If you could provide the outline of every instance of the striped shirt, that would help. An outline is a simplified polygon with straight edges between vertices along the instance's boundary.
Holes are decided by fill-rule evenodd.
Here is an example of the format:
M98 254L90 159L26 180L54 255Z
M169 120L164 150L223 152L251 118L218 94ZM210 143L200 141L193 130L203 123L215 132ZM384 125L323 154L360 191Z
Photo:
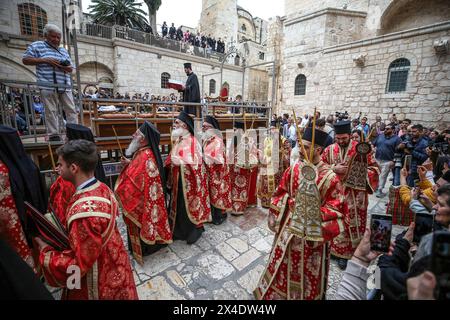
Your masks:
M66 49L62 47L57 49L53 47L45 41L37 41L30 44L23 56L23 58L29 57L34 58L51 58L58 61L69 60L72 67L73 68L72 62ZM37 82L55 84L55 77L56 79L56 84L71 86L71 75L49 64L44 63L36 65ZM53 87L41 87L41 89L53 90ZM65 91L71 91L71 88L66 88ZM60 91L64 91L64 87L58 90Z

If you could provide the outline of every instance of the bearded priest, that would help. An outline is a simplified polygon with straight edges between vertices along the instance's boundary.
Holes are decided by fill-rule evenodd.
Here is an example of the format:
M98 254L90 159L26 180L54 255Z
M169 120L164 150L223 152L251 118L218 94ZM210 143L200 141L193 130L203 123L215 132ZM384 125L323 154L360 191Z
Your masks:
M174 240L185 240L189 244L195 243L201 236L204 230L203 223L211 221L211 212L206 167L203 162L202 152L202 148L200 143L194 134L194 122L192 117L187 113L182 111L174 122L172 134L173 147L165 162L165 167L167 171L168 187L171 195L169 216Z
M226 163L225 150L225 145L218 121L213 117L209 115L205 117L202 127L203 135L203 148L204 158L208 179L208 184L210 197L212 220L213 224L218 225L222 224L227 219L227 212L231 210L231 184L229 168L228 164Z
M127 226L129 245L135 259L142 265L143 257L155 252L165 245L172 242L172 235L169 224L166 203L166 182L162 158L159 147L160 139L160 133L154 125L145 121L133 135L133 139L125 153L131 160L123 158L122 162L124 166L115 186L115 193L123 209L124 219Z

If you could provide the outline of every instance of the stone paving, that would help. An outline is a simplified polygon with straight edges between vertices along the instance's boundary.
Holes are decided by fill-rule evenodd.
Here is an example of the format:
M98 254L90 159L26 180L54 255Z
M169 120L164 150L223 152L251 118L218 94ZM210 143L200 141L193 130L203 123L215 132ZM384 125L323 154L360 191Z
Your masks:
M185 241L176 241L152 255L144 257L144 266L139 265L130 255L139 298L143 300L175 300L190 299L205 300L209 299L218 300L249 300L254 299L253 292L265 267L268 260L274 236L267 226L267 218L268 210L258 207L248 209L244 216L235 216L229 215L227 220L220 226L209 224L205 225L205 231L200 239L193 245L187 245ZM343 273L332 259L328 282L327 299L333 299ZM369 213L385 214L388 196L381 199L371 195L369 199ZM119 217L118 225L127 248L126 228L123 220ZM403 228L394 227L393 236L399 233ZM53 293L58 298L59 291Z
M176 241L172 244L152 255L144 258L144 266L140 266L132 258L139 298L155 300L162 299L206 299L245 300L254 299L253 292L266 265L271 249L274 236L267 226L267 218L268 210L258 207L248 209L244 216L229 216L226 222L219 226L211 224L205 225L205 231L200 239L193 245L188 245L183 241ZM327 298L332 300L343 273L332 259L328 283ZM384 214L386 209L387 196L381 199L370 195L369 206L369 212ZM126 231L123 222L119 222L122 235ZM401 228L395 228L394 235L401 231Z

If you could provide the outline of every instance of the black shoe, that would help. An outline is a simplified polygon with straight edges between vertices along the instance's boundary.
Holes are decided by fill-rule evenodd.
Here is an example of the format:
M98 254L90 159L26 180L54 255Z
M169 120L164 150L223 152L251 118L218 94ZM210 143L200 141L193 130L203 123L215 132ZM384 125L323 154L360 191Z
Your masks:
M62 141L60 136L56 135L52 135L49 137L49 141L58 141L56 142Z
M189 235L186 241L188 245L189 244L194 244L201 236L204 230L204 228L195 228Z
M213 219L212 223L215 225L220 225L224 222L225 222L227 218L227 214L225 213L226 214L221 214L220 217L218 217L214 219Z
M348 260L347 259L339 258L337 261L338 266L341 270L345 270L346 269Z

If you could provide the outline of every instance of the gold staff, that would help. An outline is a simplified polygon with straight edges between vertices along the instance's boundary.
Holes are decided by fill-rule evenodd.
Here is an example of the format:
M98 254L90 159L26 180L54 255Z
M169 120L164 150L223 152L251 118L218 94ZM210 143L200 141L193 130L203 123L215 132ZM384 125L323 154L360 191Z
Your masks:
M49 155L50 155L53 169L53 171L57 172L56 171L56 166L55 161L52 150L50 143L51 142L48 142Z
M293 113L294 121L297 133L297 135L298 141L301 147L301 150L305 159L305 160L309 162L309 159L306 151L303 144L302 140L302 136L299 129L298 124L298 122L295 113L294 109L292 109Z
M116 133L115 127L113 124L112 128L114 132L117 143L118 144L121 155L121 157L125 157L124 156L120 142L118 138L117 131Z
M314 114L312 128L312 140L310 152L310 157L309 159L311 163L313 160L314 148L315 140L315 136L316 118L316 108L314 108Z

